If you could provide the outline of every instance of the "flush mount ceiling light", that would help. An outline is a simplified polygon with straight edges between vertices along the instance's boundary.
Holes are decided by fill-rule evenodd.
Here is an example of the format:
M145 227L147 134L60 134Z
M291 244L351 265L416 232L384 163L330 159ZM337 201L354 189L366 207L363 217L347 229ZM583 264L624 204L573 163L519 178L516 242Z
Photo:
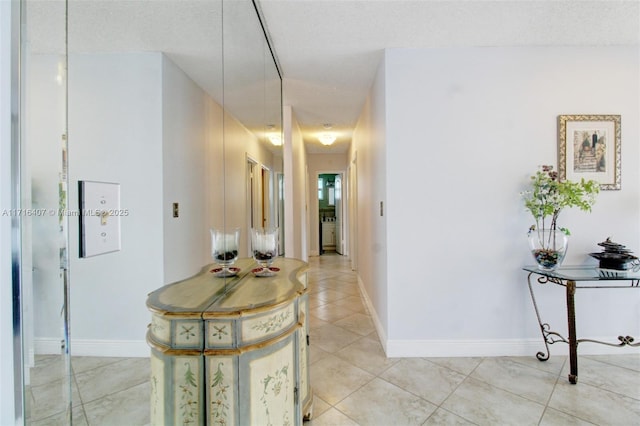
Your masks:
M271 134L268 137L271 143L275 146L281 146L282 144L282 140L280 135L275 133Z
M335 141L336 139L336 135L332 133L326 132L321 134L318 138L321 143L326 146L332 145Z

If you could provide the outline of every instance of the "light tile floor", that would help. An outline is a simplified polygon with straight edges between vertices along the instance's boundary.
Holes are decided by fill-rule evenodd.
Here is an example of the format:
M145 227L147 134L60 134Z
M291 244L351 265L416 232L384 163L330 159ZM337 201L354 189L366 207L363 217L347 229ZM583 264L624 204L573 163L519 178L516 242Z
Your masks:
M579 385L572 385L567 382L568 362L565 356L553 356L545 363L533 357L441 358L386 358L370 317L360 295L356 276L345 257L332 254L310 258L309 280L310 294L310 364L311 382L315 394L313 418L306 426L343 425L608 425L640 425L640 355L580 356ZM149 363L147 358L106 358L74 357L72 361L73 377L74 425L143 425L149 423ZM40 357L28 397L33 425L65 424L55 414L56 400L60 390L61 376L53 366L58 357Z

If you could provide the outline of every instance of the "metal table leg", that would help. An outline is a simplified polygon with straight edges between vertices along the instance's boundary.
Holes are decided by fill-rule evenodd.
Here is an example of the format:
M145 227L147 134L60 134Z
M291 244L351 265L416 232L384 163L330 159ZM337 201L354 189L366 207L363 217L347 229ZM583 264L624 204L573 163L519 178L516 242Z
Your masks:
M568 341L569 347L570 369L570 373L568 377L570 383L575 384L577 383L578 368L577 355L577 346L578 344L576 334L575 307L574 297L576 289L576 285L575 281L568 280L566 284L566 298L567 304L568 326Z
M550 356L548 332L549 327L548 324L543 323L540 315L534 293L531 282L532 273L530 273L527 278L531 299L532 300L535 312L541 332L544 344L545 344L546 353L541 351L537 352L536 356L538 360L543 361L547 361Z
M576 329L575 300L575 294L578 288L640 288L640 280L631 275L627 280L628 286L623 284L620 279L616 285L585 285L577 286L576 280L566 276L562 278L540 271L525 268L529 273L527 280L531 297L545 346L546 352L540 351L535 355L539 361L547 361L550 356L549 346L557 342L563 342L569 344L569 352L570 370L568 379L571 384L577 384L578 376L578 357L577 352L578 344L582 342L589 342L618 347L628 346L635 347L640 347L640 343L630 335L618 335L618 343L614 343L586 338L578 339ZM558 332L551 330L548 323L543 323L541 317L535 297L532 284L532 274L538 274L537 282L540 284L553 283L566 288L567 320L568 334L566 338ZM600 276L596 274L592 279L598 281L602 280ZM583 275L578 278L587 281Z

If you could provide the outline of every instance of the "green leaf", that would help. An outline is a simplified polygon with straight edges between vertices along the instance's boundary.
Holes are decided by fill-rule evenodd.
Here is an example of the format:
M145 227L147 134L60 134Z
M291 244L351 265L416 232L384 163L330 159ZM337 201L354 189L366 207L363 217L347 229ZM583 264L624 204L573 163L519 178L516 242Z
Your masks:
M545 228L545 218L551 217L550 229L555 229L558 216L562 209L576 207L583 211L590 211L596 200L596 196L599 192L599 184L593 180L586 181L583 177L579 182L573 182L569 180L559 181L557 173L553 171L553 167L546 165L539 168L535 175L531 176L531 188L521 193L524 199L525 208L535 217L537 227Z

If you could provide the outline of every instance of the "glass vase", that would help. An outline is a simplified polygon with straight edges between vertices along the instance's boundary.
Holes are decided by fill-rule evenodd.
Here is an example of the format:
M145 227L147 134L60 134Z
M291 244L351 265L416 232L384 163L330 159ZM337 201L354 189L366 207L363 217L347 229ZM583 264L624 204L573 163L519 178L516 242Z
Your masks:
M568 236L563 231L556 229L531 229L528 234L528 241L531 252L538 266L541 270L550 271L554 270L561 265L566 253L568 246Z
M258 263L259 267L253 270L254 274L258 276L272 276L276 272L275 268L271 268L271 266L277 256L278 228L251 228L252 252L254 260Z
M217 276L224 277L236 275L240 269L231 267L236 261L238 257L238 251L240 232L240 228L235 228L234 230L228 231L216 229L211 229L211 241L212 259L221 267L214 271Z

